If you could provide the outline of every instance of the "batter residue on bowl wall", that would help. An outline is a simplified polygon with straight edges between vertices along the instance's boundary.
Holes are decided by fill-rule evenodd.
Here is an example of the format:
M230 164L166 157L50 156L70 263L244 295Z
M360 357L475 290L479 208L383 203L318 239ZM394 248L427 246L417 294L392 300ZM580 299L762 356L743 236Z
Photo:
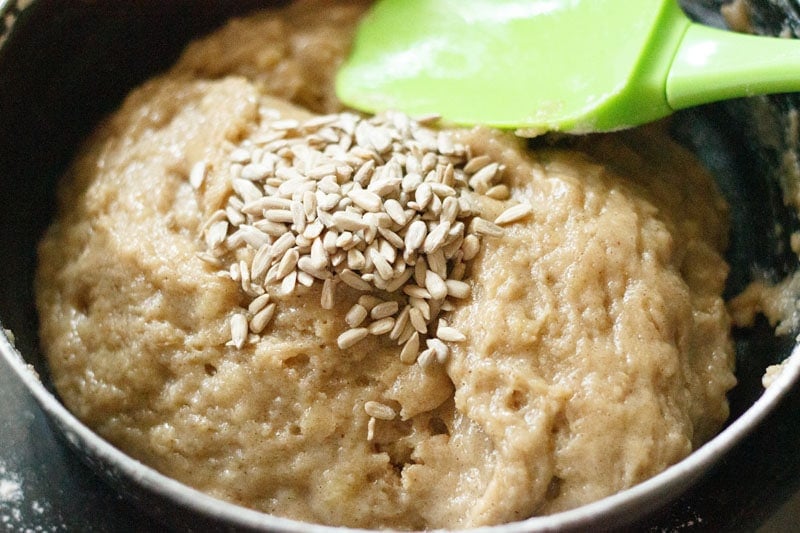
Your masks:
M234 22L189 46L173 69L136 89L86 143L63 181L58 217L41 243L37 288L42 338L57 389L67 406L103 437L158 470L214 496L263 511L312 522L363 527L453 528L502 523L575 507L632 486L680 460L717 432L729 413L725 394L735 383L729 320L721 295L725 281L726 209L710 177L690 155L656 128L584 139L571 148L529 148L518 138L491 130L453 131L441 137L424 124L413 126L442 141L429 148L438 162L455 158L458 173L472 160L499 168L493 183L452 184L467 201L442 237L446 265L447 299L433 298L440 284L408 274L408 292L358 289L298 272L280 275L279 260L263 298L248 278L258 250L245 239L226 249L242 215L234 198L253 190L230 178L255 159L295 158L302 149L269 152L277 129L297 137L301 125L323 131L326 120L346 120L332 92L332 76L347 47L362 5L308 1ZM454 205L443 187L409 205L428 173L415 181L406 165L391 197L406 201L395 218L375 215L387 245L376 246L395 273L423 257L433 272L439 251L405 253L411 219L423 217L430 233L440 223L434 203ZM380 286L381 258L339 252L367 237L355 227L324 241L331 228L319 222L328 269L340 279L343 265L362 270L366 283ZM378 323L385 308L396 326L406 303L426 316L421 339L435 339L441 325L444 349L434 342L401 359L401 349L410 342L406 326L395 336ZM312 193L304 221L256 212L296 232L315 223L329 192ZM369 312L377 303L365 293L387 302L353 338L340 335L359 328L357 303ZM254 184L269 197L295 175L271 176ZM356 169L340 161L329 171L339 185L355 180ZM298 237L288 263L321 253ZM509 223L480 227L470 221L477 215L490 222L517 205ZM332 141L328 131L312 142L349 144L339 130ZM473 229L480 238L480 249L464 244ZM346 201L334 207L352 214L357 206ZM262 150L238 159L243 147Z

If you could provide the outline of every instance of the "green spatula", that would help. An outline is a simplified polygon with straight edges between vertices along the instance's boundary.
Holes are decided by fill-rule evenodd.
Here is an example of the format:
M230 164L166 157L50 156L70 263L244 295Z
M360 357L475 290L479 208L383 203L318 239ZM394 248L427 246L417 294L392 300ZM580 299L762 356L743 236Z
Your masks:
M666 116L676 110L714 101L758 94L800 91L800 41L739 34L692 23L674 0L381 0L373 7L358 29L351 55L339 72L336 87L339 98L351 107L372 112L395 109L414 115L440 114L445 120L462 125L483 124L505 128L527 128L532 133L548 131L582 132L607 131L638 125Z

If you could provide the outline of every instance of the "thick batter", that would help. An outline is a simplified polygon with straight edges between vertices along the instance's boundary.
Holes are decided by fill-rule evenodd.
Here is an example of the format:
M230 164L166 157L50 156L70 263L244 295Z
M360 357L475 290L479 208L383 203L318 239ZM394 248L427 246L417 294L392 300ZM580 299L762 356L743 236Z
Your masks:
M268 123L340 111L332 91L332 78L363 6L306 1L288 8L233 21L213 35L191 44L174 68L132 92L120 109L89 138L63 181L58 216L41 244L37 288L42 340L57 389L66 405L93 429L126 452L166 474L217 497L260 510L310 522L373 528L457 528L501 523L575 507L632 486L683 458L717 431L729 414L725 394L735 383L728 317L721 295L728 268L720 256L727 241L726 209L710 177L689 154L656 129L580 139L567 148L530 149L511 135L480 129L452 133L473 157L482 156L505 167L500 193L476 196L474 209L489 221L516 204L529 205L526 216L504 227L501 238L485 238L463 277L471 292L440 315L466 339L448 344L448 358L428 364L403 361L396 341L376 334L340 349L350 310L364 293L340 282L332 309L321 307L323 283L300 286L289 295L270 289L275 315L258 335L232 341L231 317L245 315L253 299L227 270L240 256L208 257L208 221L234 194L229 177L233 150L263 134ZM389 408L391 416L370 412L369 401ZM189 179L201 160L205 169L202 182Z

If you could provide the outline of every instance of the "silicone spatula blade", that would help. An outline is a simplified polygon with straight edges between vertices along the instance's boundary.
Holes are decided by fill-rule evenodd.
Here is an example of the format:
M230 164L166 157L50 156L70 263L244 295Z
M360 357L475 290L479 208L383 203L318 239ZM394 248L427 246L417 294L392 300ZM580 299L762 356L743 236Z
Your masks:
M400 110L412 115L440 114L447 121L460 125L481 124L505 128L524 128L533 132L560 131L577 133L615 130L654 121L678 109L712 101L758 93L800 91L800 41L737 34L692 23L673 0L380 0L360 23L350 55L337 74L336 93L345 104L364 111Z

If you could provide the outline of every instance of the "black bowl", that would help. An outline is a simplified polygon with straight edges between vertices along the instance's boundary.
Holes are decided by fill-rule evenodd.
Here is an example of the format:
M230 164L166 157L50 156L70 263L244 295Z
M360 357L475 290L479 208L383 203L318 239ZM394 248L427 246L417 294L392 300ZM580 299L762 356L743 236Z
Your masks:
M14 2L0 3L0 16L7 24L0 36L0 196L5 201L0 213L0 274L0 322L14 337L0 335L0 354L46 414L55 434L78 453L71 460L81 459L122 494L124 499L158 519L184 529L307 530L308 525L250 511L209 498L132 460L92 433L64 409L53 391L37 339L37 321L32 291L36 244L53 214L55 185L79 143L104 115L112 111L132 87L171 64L189 38L210 30L229 17L269 3L249 1L200 2L196 1L77 2L69 0L40 0L20 11ZM685 460L637 487L577 510L496 528L506 531L559 528L568 529L634 526L639 529L687 527L692 524L711 529L753 528L800 487L800 428L792 420L800 414L800 393L796 389L800 365L796 359L766 393L759 382L766 367L784 359L794 350L796 332L778 338L763 319L752 328L735 331L738 385L729 395L733 415L721 434ZM789 246L789 235L798 229L797 210L784 204L784 193L798 178L788 164L796 147L797 94L733 101L678 113L672 123L674 136L691 148L713 173L732 208L732 232L728 260L732 267L726 296L737 294L758 273L777 281L797 270L797 258ZM752 23L758 32L774 34L800 26L796 3L752 3ZM688 13L708 24L722 25L718 0L684 1Z

